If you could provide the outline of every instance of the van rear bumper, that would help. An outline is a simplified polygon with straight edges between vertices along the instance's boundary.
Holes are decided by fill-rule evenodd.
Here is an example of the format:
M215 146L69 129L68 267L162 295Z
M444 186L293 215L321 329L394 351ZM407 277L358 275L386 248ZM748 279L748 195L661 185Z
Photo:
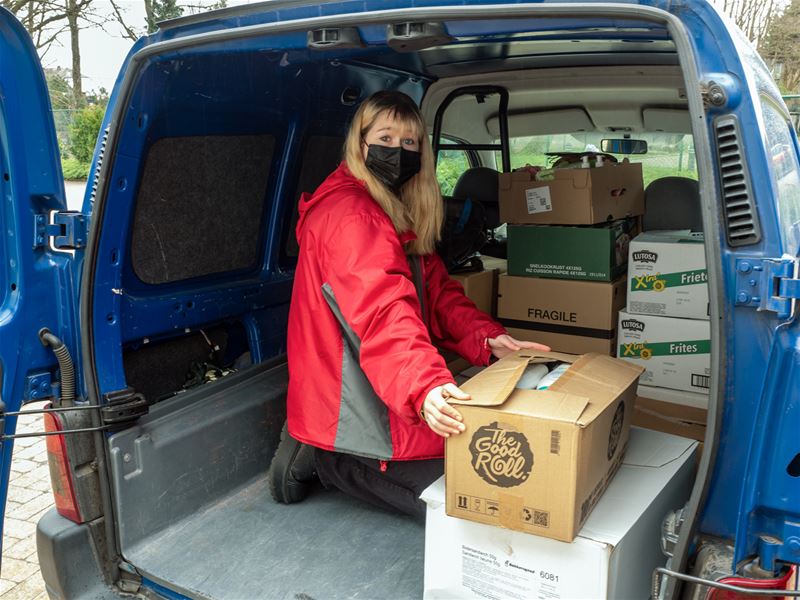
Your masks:
M54 507L43 515L37 525L37 550L41 573L45 583L47 593L51 599L104 600L117 600L122 596L104 581L98 561L95 556L89 528L86 524L77 524L59 515Z

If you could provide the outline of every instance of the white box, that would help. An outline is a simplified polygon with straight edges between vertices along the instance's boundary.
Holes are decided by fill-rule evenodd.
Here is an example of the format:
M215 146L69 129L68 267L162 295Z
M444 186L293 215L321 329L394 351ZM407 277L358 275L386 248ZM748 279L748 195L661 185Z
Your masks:
M685 319L644 315L634 315L621 310L619 316L617 357L636 363L645 369L639 380L641 384L672 389L707 393L710 385L710 322L705 320Z
M637 236L629 245L627 311L633 314L646 314L684 318L709 319L709 306L705 250L702 234L679 235L674 233L646 232Z
M661 522L667 513L682 506L688 499L694 479L694 458L697 442L685 438L633 427L623 464L574 541L569 543L447 516L445 512L445 488L443 477L425 490L421 497L427 504L424 587L424 599L460 598L547 599L649 598L652 570L667 563L660 549Z

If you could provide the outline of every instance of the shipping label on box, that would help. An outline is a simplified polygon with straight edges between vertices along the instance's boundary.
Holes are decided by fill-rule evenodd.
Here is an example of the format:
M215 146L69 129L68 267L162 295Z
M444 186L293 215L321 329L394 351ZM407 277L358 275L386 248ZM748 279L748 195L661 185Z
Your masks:
M472 396L470 401L455 401L467 427L465 434L446 439L447 514L458 517L568 541L572 540L610 481L621 462L628 436L636 385L641 368L607 356L589 354L579 357L569 355L521 350L498 361L460 386ZM529 363L567 361L572 366L546 391L514 389Z
M644 192L641 163L621 163L586 169L558 169L553 172L553 179L548 181L536 181L535 176L526 171L499 174L499 205L501 222L520 224L594 224L644 214Z
M514 337L522 331L522 337L517 338L544 343L556 351L577 354L592 352L615 354L616 350L615 340L618 312L624 307L626 279L622 277L611 283L509 276L501 274L498 285L498 319Z
M648 314L686 318L709 319L708 280L703 239L701 235L668 235L655 232L645 232L636 237L630 244L629 250L628 273L629 281L627 311L634 314Z
M710 386L710 323L704 320L663 317L648 315L633 315L621 310L619 317L618 340L618 357L641 366L645 371L641 378L642 384L681 390L707 392Z
M637 230L637 223L634 218L591 227L508 225L508 275L564 279L603 281L612 281L625 272L628 255L628 244Z

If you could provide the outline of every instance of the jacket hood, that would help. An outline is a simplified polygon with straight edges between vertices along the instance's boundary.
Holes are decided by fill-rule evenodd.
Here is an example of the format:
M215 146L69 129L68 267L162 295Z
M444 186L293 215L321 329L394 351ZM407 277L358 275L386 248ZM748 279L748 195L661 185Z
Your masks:
M350 188L354 191L363 193L366 189L363 183L354 177L347 167L345 162L341 162L337 169L331 173L313 194L303 193L300 198L298 205L298 219L296 227L296 235L298 243L302 243L302 236L308 216L313 209L321 203L336 200L330 196L336 196Z

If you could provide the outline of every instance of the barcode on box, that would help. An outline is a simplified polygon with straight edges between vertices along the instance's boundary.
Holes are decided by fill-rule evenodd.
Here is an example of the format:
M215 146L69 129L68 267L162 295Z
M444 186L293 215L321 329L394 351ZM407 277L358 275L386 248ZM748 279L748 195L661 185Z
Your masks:
M691 383L692 387L697 387L706 389L710 389L710 376L706 375L695 374L691 374Z
M549 512L545 511L536 510L534 513L534 525L547 528L549 527Z
M560 454L560 446L561 432L557 430L551 430L550 445L550 453L558 455Z

